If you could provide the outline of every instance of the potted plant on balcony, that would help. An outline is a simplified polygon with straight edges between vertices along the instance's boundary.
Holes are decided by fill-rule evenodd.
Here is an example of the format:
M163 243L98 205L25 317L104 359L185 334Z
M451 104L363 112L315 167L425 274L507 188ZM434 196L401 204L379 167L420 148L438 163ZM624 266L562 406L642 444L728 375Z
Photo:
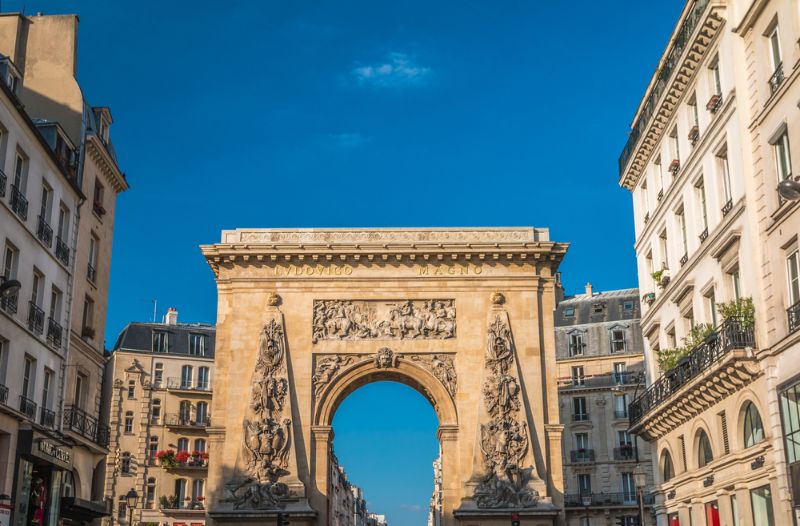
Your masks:
M729 302L718 304L717 309L723 319L735 318L739 320L741 328L748 329L754 327L754 305L751 297L744 297Z
M665 349L657 351L657 361L660 368L668 378L672 376L676 367L686 361L691 351L704 342L708 337L714 333L714 328L708 324L701 323L694 326L686 337L682 338L682 345L678 347Z
M183 466L187 465L188 462L191 457L190 453L187 451L180 451L175 455L175 459L178 464Z
M669 284L670 280L670 274L668 268L665 267L660 270L654 272L650 275L656 283L659 288L663 290Z
M167 468L173 467L177 466L177 461L175 451L170 449L171 450L161 450L156 453L156 458L159 462L162 467Z
M648 305L650 305L655 302L656 296L654 292L648 292L650 293L645 293L642 297L643 302L644 302Z

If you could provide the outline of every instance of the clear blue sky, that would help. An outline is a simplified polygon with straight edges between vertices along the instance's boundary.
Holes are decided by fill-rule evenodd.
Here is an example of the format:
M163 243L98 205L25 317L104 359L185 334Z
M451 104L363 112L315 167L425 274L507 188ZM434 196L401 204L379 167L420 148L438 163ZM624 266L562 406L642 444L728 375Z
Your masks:
M617 187L617 161L632 116L683 4L680 0L595 2L487 1L354 1L188 2L4 0L2 9L59 13L80 10L79 79L92 104L111 106L115 122L111 133L132 188L118 200L107 341L110 346L127 321L149 319L157 297L160 317L168 306L178 307L182 321L215 321L215 285L197 245L218 241L221 229L240 227L308 227L522 225L549 226L553 239L573 243L561 268L568 292L579 292L588 279L600 290L636 286L630 195ZM380 510L390 512L392 526L424 524L414 505L427 506L435 422L417 394L378 385L357 391L337 414L336 446L348 471ZM387 468L382 458L354 452L355 437L395 436L401 432L408 439L398 442L407 462ZM388 403L403 427L386 418ZM403 491L402 500L390 498L393 490ZM356 408L367 417L354 418Z

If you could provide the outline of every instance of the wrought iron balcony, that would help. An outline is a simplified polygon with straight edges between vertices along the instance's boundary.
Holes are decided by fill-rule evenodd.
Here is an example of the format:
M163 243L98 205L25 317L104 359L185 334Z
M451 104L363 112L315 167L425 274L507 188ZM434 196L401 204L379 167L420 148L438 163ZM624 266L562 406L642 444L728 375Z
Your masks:
M8 387L2 384L0 384L0 403L6 404L8 399Z
M44 329L45 312L33 301L29 301L28 325L28 329L37 334L42 334Z
M28 202L26 198L19 189L15 185L11 185L11 189L10 204L12 209L23 221L27 220Z
M41 426L47 427L52 429L55 428L55 419L56 415L55 412L44 407L40 407L40 418L39 422Z
M770 89L770 94L774 94L778 90L780 86L783 82L785 78L782 63L779 63L776 68L774 72L768 81Z
M70 254L70 250L66 243L62 240L60 236L56 237L55 253L56 257L65 265L69 265Z
M4 172L0 168L0 198L5 197L6 193L7 176L6 176Z
M52 318L48 318L47 335L47 341L56 348L60 348L62 344L63 327Z
M575 422L584 421L588 421L589 417L588 413L573 413L572 416L572 421Z
M42 241L49 249L52 245L53 233L52 229L45 219L41 215L38 217L37 234L38 240Z
M639 503L636 492L622 492L620 493L594 493L568 494L564 496L565 507L576 508L574 507L585 508L584 499L590 502L589 506L598 506L602 507L615 506L635 506ZM643 494L643 499L644 505L649 506L653 505L655 501L654 496L650 494Z
M578 449L570 451L570 459L571 463L591 463L595 462L595 449Z
M714 115L722 104L722 96L719 94L714 94L707 103L706 108L709 111Z
M175 427L198 427L203 428L210 425L210 418L208 415L199 417L193 417L190 415L178 413L165 414L165 425Z
M652 384L649 388L630 404L629 409L631 426L635 425L648 413L654 410L669 398L694 379L713 367L722 358L734 349L743 349L756 346L753 326L742 319L737 317L732 317L727 319L699 345L690 351L688 355L679 361L676 367L668 371Z
M13 315L17 312L18 306L18 292L15 292L4 297L0 297L0 307L9 314Z
M680 264L680 266L684 266L688 261L688 253L684 253L679 262Z
M90 415L83 410L72 405L66 405L64 411L64 424L67 429L84 437L104 448L108 446L109 440L109 427L99 423L98 419Z
M96 281L96 276L97 272L95 267L90 263L87 266L87 279L93 283L97 282Z
M709 233L707 226L698 236L701 243L705 241L708 237Z
M29 418L29 419L34 420L36 419L36 414L37 404L32 400L26 397L21 395L20 400L19 410Z
M688 136L688 138L693 146L696 144L699 139L700 134L699 133L699 126L695 124L690 130Z
M615 386L632 384L636 383L638 377L636 372L618 372L589 376L585 376L562 378L558 380L558 388L563 390L570 389L611 387Z
M725 216L731 211L733 207L733 203L732 199L729 199L722 208L722 211L723 217Z
M800 326L800 300L787 309L788 324L790 333L795 332Z
M635 447L630 445L614 448L613 453L613 457L615 461L632 461L636 460L637 456L637 452Z
M167 379L167 389L178 390L183 390L202 391L207 392L212 390L208 382L194 382L190 379L186 379L178 377L171 377Z

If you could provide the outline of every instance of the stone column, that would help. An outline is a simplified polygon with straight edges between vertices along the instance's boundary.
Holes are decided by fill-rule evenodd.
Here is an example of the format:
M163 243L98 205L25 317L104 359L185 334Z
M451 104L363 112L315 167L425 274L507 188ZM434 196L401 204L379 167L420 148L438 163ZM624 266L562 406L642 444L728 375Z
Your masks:
M333 433L332 426L311 426L312 444L311 454L313 455L311 462L313 469L312 478L313 488L309 497L311 506L317 513L317 525L328 525L328 497L330 466L330 446L333 439Z
M458 477L460 473L458 443L458 427L454 425L440 425L437 434L440 445L442 478L442 522L443 526L455 525L453 514L462 491L462 484Z
M549 467L547 475L547 482L548 490L554 505L563 508L564 502L564 497L563 493L564 485L564 475L562 453L562 440L565 426L561 424L545 424L544 427L547 441L546 445L549 459ZM560 513L557 524L565 524L564 513Z

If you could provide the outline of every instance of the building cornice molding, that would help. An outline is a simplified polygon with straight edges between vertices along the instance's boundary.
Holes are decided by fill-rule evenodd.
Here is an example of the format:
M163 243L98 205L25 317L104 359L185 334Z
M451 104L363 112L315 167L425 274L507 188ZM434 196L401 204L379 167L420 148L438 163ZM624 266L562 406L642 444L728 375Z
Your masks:
M90 134L86 143L86 151L92 159L99 167L101 171L116 193L121 193L129 188L128 182L100 139L95 134Z

